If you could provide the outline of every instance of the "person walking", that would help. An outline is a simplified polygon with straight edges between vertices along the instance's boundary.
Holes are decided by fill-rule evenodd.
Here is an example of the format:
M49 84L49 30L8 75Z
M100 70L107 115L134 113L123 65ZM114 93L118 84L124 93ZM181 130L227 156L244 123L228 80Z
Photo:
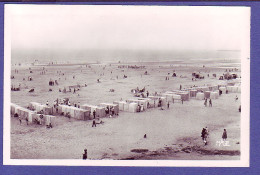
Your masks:
M225 128L222 135L222 139L225 141L227 138L227 132Z

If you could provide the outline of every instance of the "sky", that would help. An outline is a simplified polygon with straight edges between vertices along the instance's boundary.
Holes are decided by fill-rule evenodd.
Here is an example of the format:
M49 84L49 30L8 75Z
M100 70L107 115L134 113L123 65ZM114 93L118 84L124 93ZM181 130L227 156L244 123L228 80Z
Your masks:
M250 8L240 7L210 7L166 6L107 6L79 5L10 5L6 7L5 12L10 25L11 39L11 44L12 50L34 50L43 51L45 50L57 52L67 50L73 51L84 50L149 50L171 51L172 50L195 50L199 51L212 50L242 50L249 36L250 22Z

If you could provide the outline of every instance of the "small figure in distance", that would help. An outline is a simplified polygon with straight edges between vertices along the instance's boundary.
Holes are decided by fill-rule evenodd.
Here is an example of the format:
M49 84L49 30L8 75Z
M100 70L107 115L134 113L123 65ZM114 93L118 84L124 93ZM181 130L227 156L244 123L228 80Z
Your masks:
M87 149L84 149L83 160L86 160L87 158Z
M222 135L223 142L224 141L227 139L227 132L225 128Z

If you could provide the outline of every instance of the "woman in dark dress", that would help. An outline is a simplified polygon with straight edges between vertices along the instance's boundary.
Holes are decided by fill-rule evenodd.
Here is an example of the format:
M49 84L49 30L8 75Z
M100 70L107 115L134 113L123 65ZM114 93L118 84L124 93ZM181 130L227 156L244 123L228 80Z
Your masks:
M227 138L227 132L225 128L224 131L222 135L222 139L225 141Z

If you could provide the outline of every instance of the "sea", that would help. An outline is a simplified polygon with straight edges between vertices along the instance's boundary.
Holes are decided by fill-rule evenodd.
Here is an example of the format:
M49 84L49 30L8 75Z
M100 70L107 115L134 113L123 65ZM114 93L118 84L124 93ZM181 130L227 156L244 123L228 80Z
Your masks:
M106 63L125 63L148 62L172 62L170 61L187 63L196 61L213 62L218 62L229 61L240 63L241 61L241 52L238 50L209 50L205 51L197 50L129 50L66 50L56 50L44 49L42 50L12 50L11 57L11 61L12 65L21 64L21 65L36 64L71 64Z

